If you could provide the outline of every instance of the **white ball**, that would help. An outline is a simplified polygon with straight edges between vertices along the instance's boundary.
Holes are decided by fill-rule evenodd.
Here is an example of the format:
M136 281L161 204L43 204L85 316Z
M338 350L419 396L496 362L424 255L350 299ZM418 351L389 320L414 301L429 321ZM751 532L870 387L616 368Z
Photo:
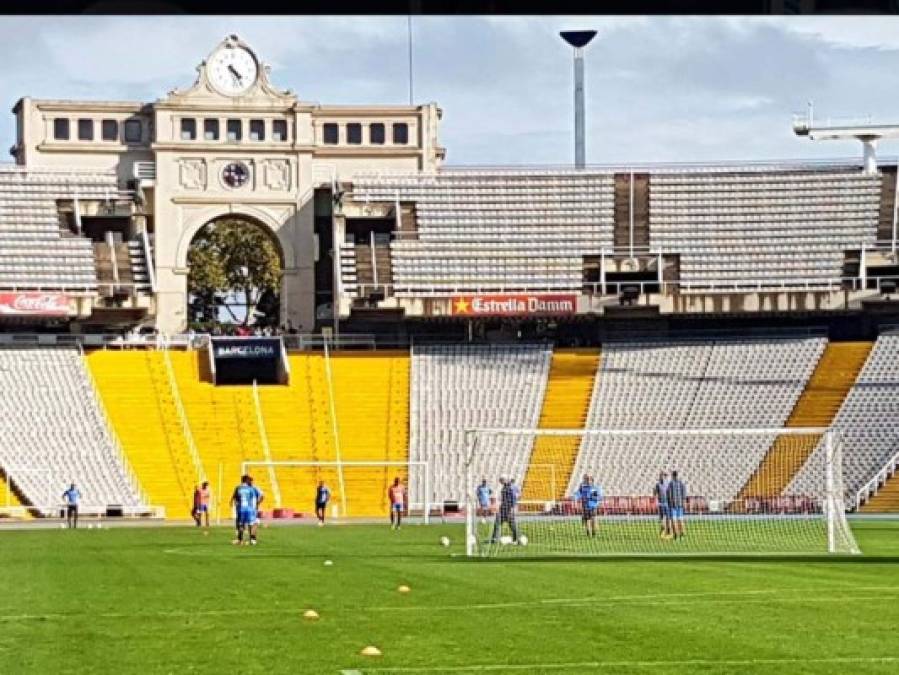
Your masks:
M528 544L528 537L525 535L521 535L518 540L520 545L525 546Z
M329 566L333 565L333 562L331 560L328 560L324 561L324 563L325 566Z
M60 523L59 526L61 529L65 529L66 528L66 524L64 523Z
M445 547L446 547L450 546L450 542L451 543L449 538L445 536L440 537L440 544Z
M504 545L508 545L512 543L512 537L508 535L504 535L500 537L500 544Z
M93 529L93 524L88 524L87 528L89 529Z
M472 546L475 546L477 543L477 538L473 535L469 535L468 539L468 543Z

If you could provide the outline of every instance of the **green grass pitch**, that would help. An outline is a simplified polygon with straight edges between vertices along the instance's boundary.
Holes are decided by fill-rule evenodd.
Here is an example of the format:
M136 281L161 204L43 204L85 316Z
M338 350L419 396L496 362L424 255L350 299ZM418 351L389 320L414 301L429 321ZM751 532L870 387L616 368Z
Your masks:
M261 530L258 548L232 547L230 529L214 527L208 537L190 527L0 531L0 673L336 673L899 673L899 522L870 520L852 525L864 556L838 559L788 557L732 558L605 558L545 560L468 560L463 557L461 525L407 526L395 533L385 525L268 528ZM369 644L383 650L380 657L363 657L358 652ZM320 613L319 621L303 620L302 612L310 607ZM449 550L438 545L443 534L453 541ZM401 583L412 587L407 595L396 591Z

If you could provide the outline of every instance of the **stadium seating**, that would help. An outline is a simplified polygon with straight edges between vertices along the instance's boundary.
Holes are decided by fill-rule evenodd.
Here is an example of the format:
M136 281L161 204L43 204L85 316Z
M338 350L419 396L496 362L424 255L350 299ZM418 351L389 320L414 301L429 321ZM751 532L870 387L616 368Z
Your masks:
M470 428L534 428L538 424L553 349L545 344L477 346L462 345L444 346L418 346L413 349L410 415L410 460L430 462L434 472L433 501L463 500L474 487L466 485L466 463L467 451L464 430ZM534 441L527 437L489 436L477 447L472 463L472 475L476 481L485 476L493 483L503 473L522 484ZM423 486L416 480L410 483L410 493L415 501L420 500Z
M854 498L859 489L873 477L899 449L899 426L895 423L899 411L899 334L890 333L879 336L859 376L842 405L834 421L834 425L840 433L843 462L844 490L850 505L854 504ZM818 447L791 483L786 493L792 495L806 494L824 479L823 447Z
M784 425L825 347L825 338L772 338L672 342L608 343L603 348L602 366L596 381L588 419L588 429L682 429L777 428ZM569 486L571 494L583 473L591 473L610 496L648 495L660 469L679 469L692 494L731 500L758 466L776 436L700 437L678 440L659 433L655 435L585 436Z
M404 295L433 291L452 292L471 290L580 290L583 280L583 255L598 255L603 248L611 248L614 207L612 174L577 172L443 172L435 174L357 176L352 186L355 200L414 202L418 229L392 242L391 249L395 294Z
M871 342L829 342L813 373L786 423L786 427L830 427L849 390L854 383L872 347ZM741 491L740 497L779 497L820 441L820 436L780 435L772 445L760 466Z
M338 352L330 354L330 365L333 378L334 409L339 437L340 458L344 461L406 461L408 444L409 358L407 352L380 351L376 353ZM272 461L334 462L338 459L325 359L322 353L290 354L291 381L289 386L268 385L259 387L259 397L264 429ZM396 474L406 480L405 467L347 467L343 471L347 512L351 516L383 515L387 512L386 493L388 483ZM302 468L282 467L273 471L283 507L302 512L312 512L315 484L323 479L333 491L332 505L342 505L339 471L333 467ZM253 475L268 475L267 470L258 467Z
M71 170L42 169L38 170L6 165L0 167L0 288L43 289L72 288L78 290L96 290L97 277L91 241L61 229L56 200L87 199L107 199L119 196L115 173L94 173Z
M800 171L771 170L748 173L652 173L650 180L650 245L667 253L680 253L680 280L696 288L706 288L718 282L751 281L795 287L811 286L821 288L836 285L841 276L845 249L857 249L875 242L879 215L880 177L850 170Z
M11 476L15 485L32 505L46 509L61 503L60 495L70 482L76 482L82 495L82 509L86 512L102 512L109 504L120 505L128 512L145 512L147 507L107 425L101 405L79 352L76 348L53 347L5 347L0 350L0 419L0 433L5 441L0 444L0 467Z
M229 517L228 503L232 489L239 481L241 465L246 460L265 460L264 446L253 396L252 386L240 385L216 386L201 378L201 358L208 358L204 352L171 350L170 355L178 391L199 456L214 492L218 495L223 517ZM265 492L268 503L262 506L268 509L272 503L271 483L267 472L257 471L253 474L258 486ZM219 496L219 476L221 476L221 493Z
M594 349L556 349L553 353L539 423L540 429L580 429L585 424L600 358L599 350ZM557 500L563 498L580 446L580 438L576 436L540 436L535 440L529 464L522 488L522 500L527 501L540 501Z
M188 516L192 502L193 489L198 480L198 471L193 462L174 401L162 351L140 349L127 351L97 350L87 354L86 359L111 422L132 467L152 504L164 507L168 518L184 518Z

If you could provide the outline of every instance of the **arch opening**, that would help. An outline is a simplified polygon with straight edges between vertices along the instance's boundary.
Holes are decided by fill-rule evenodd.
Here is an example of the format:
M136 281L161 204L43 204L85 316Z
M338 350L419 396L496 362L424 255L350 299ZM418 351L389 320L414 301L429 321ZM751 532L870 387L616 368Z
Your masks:
M252 217L240 214L229 214L214 218L199 228L190 241L187 252L188 282L187 302L188 324L190 329L205 332L224 334L248 334L258 330L277 329L280 324L282 281L285 259L284 251L275 233L267 225Z

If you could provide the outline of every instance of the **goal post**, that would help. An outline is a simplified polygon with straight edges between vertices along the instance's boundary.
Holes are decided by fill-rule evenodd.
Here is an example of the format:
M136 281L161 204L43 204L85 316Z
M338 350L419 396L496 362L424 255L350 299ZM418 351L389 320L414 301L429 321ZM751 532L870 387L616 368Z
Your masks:
M498 557L513 556L784 554L855 554L860 552L846 519L841 437L835 429L820 427L746 429L471 429L466 431L465 488L466 553L470 556ZM476 486L487 479L493 496L487 509L478 500Z
M280 488L276 501L265 504L267 508L283 508L305 513L314 511L315 490L320 480L331 489L329 516L342 518L365 518L384 517L388 514L387 489L396 477L400 477L407 489L408 516L420 517L427 525L433 504L431 500L431 474L427 461L337 461L245 460L241 465L241 474L251 473L258 468L263 481L273 476ZM266 483L260 485L266 492Z

